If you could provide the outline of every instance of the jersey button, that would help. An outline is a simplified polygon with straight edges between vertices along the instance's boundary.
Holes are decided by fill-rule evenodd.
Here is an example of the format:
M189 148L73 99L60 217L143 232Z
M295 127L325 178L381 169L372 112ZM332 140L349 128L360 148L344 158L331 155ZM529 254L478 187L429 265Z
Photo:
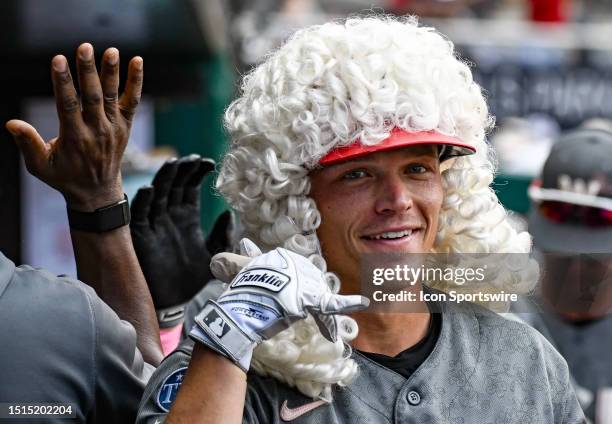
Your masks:
M407 396L408 401L411 405L415 406L420 404L421 400L421 397L419 393L415 391L410 391Z

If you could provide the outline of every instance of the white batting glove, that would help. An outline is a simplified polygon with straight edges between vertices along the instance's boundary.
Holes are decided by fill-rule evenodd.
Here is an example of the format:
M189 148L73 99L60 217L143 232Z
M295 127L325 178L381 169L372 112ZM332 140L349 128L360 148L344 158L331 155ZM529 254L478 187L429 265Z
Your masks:
M233 279L227 290L215 301L209 300L195 320L196 324L190 333L191 337L231 359L246 372L250 365L253 349L264 340L272 337L298 320L306 318L310 312L323 335L332 342L336 341L337 327L334 314L343 314L365 309L370 302L367 298L357 295L346 296L332 293L326 283L323 272L306 258L280 247L263 255L249 239L241 241L241 253L255 256ZM212 259L211 268L218 278L230 277L244 265L244 255L221 254Z

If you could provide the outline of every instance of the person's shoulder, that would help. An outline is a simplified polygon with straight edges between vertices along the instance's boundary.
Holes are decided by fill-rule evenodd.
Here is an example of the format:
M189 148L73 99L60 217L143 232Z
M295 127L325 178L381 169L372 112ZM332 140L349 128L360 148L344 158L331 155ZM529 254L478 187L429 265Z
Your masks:
M479 360L490 365L503 361L502 367L497 369L513 370L516 377L526 386L531 387L532 397L545 399L550 398L555 416L555 422L583 422L583 415L571 384L569 369L567 362L546 337L537 329L512 314L504 316L474 304L475 316L479 323L481 338Z
M26 302L31 306L38 304L47 308L67 308L74 307L74 303L80 303L84 306L102 301L91 287L75 278L65 275L56 275L44 269L34 268L28 265L22 265L15 268L14 276L11 283L7 289L14 293L18 298L23 297ZM60 299L64 301L56 302L51 300ZM38 295L32 296L35 292Z
M58 276L46 270L36 268L26 265L21 265L16 268L0 299L1 304L12 305L12 312L8 318L19 328L26 327L32 331L37 328L47 331L51 328L62 328L65 334L70 334L72 338L77 338L87 334L94 338L96 331L96 311L105 306L93 289L77 279L62 275ZM28 310L27 320L18 312Z
M499 331L518 332L525 335L526 338L537 340L545 340L540 333L535 330L522 319L517 319L514 314L496 312L486 307L473 303L465 302L455 311L465 311L473 314L482 329L494 331Z
M441 373L448 372L463 388L468 380L473 387L488 387L495 402L508 407L530 405L535 412L533 417L536 422L581 422L581 412L571 385L567 363L549 342L535 329L519 320L510 319L482 306L466 302L458 303L445 302L442 306L443 310L443 330L438 345L436 361L431 361L426 371Z
M23 265L14 269L0 297L0 335L7 342L0 353L0 359L6 367L3 377L7 383L5 389L11 388L11 392L4 392L7 399L23 401L37 399L57 403L73 403L77 409L77 417L86 416L96 403L98 374L104 374L99 360L108 352L106 338L101 339L100 334L109 332L120 333L111 321L101 324L100 312L110 308L97 297L94 290L77 280L69 277L55 275L47 271ZM125 383L117 380L126 367L122 365L120 373L115 369L110 373L116 381L112 384ZM23 378L24 374L35 375L36 379ZM65 364L61 368L67 371L58 373L58 364ZM117 357L117 351L113 349L112 356Z
M21 265L15 269L14 275L1 300L15 306L14 311L27 308L28 316L26 321L20 314L12 313L9 319L25 331L41 333L39 340L52 344L54 342L44 335L55 335L57 342L67 343L59 334L70 334L70 340L78 340L79 347L71 350L92 358L91 352L97 352L93 355L98 361L109 357L123 356L127 358L133 356L136 342L136 332L131 324L121 319L97 294L94 289L78 279L63 275L58 276L44 269L37 269L27 265Z
M492 353L501 354L506 353L508 358L515 356L522 361L536 362L544 366L547 372L567 374L567 363L551 343L536 329L521 319L512 314L500 314L480 305L467 303L457 308L464 312L471 313L477 321L481 340L481 348Z

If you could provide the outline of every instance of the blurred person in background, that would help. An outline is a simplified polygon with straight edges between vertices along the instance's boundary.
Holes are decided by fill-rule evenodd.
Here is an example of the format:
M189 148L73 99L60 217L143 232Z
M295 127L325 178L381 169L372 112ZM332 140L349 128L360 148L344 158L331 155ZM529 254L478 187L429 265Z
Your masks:
M162 357L155 311L130 238L128 205L123 191L120 162L129 137L132 121L141 97L144 61L138 56L130 60L124 93L119 97L119 51L113 48L107 49L102 58L100 77L96 68L93 47L85 42L77 50L78 95L65 57L59 54L51 61L51 73L60 126L58 137L45 142L30 124L12 119L6 125L22 154L29 172L61 193L65 197L79 278L82 282L66 277L59 277L25 265L18 267L0 253L0 372L2 379L0 402L21 405L42 403L72 407L72 416L80 423L130 423L134 421L137 405L149 376ZM58 415L45 415L45 423L60 420Z
M566 359L577 388L578 397L588 417L596 423L612 423L612 365L610 353L612 349L612 258L612 132L600 129L582 128L562 135L555 143L544 165L540 178L534 182L529 191L533 206L529 216L529 231L534 237L534 244L542 252L544 273L534 304L524 299L513 307L522 319L541 331Z

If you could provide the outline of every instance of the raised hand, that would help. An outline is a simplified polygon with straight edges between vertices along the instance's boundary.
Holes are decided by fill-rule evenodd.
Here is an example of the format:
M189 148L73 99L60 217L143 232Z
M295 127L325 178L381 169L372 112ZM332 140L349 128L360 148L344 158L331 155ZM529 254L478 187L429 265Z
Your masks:
M93 48L89 43L80 45L77 51L77 69L80 98L77 94L66 58L59 54L52 59L51 74L60 124L59 136L46 143L32 126L24 121L12 120L6 124L22 153L29 172L63 194L69 207L76 210L91 211L123 199L120 168L122 156L128 141L132 120L141 97L143 74L143 60L136 56L129 62L127 79L124 93L119 98L119 51L114 48L107 49L102 57L101 74L99 78L96 67Z
M207 241L200 226L200 192L202 181L214 168L214 161L194 155L172 160L166 162L155 175L152 185L140 188L132 203L132 214L131 233L137 255L151 292L161 326L174 324L182 314L182 306L192 298L212 277L209 267L211 255L218 251L227 249L231 225L229 212L223 213L218 219Z
M84 43L77 50L77 70L80 96L78 96L65 56L57 55L52 59L51 72L60 126L58 136L46 143L32 126L24 121L12 120L6 124L23 155L28 172L62 193L70 209L82 212L93 212L100 208L118 203L124 198L121 175L121 159L128 141L133 118L141 96L143 76L143 60L138 56L129 61L125 91L119 97L119 51L112 47L103 53L100 76L97 72L92 45ZM93 287L98 295L123 319L128 321L135 327L138 337L138 346L146 361L156 366L163 357L159 337L159 330L152 301L133 248L128 227L124 225L103 232L71 229L71 235L79 279Z

